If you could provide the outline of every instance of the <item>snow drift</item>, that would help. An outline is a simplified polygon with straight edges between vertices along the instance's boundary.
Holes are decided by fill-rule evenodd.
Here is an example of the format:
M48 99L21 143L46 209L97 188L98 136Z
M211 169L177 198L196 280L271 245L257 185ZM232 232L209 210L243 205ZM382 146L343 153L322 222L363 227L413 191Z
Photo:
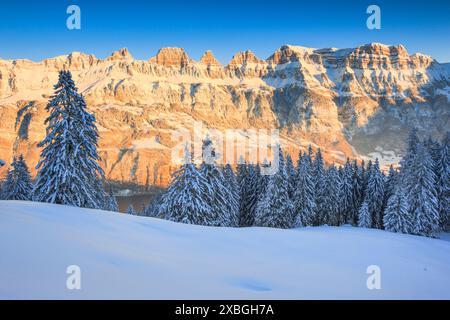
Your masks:
M0 298L5 299L94 299L124 298L149 299L398 299L450 299L450 241L390 233L378 230L348 227L320 227L285 230L262 228L217 228L180 224L151 218L132 216L110 212L47 204L15 201L0 201ZM81 290L67 290L67 268L72 264L81 268ZM369 276L366 272L369 265L378 265L381 271L381 290L368 290L366 283Z

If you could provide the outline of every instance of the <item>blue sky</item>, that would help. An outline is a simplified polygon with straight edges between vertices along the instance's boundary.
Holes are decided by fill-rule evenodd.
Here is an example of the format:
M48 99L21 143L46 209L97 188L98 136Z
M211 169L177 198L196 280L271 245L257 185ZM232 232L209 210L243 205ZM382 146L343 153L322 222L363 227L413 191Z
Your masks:
M135 58L147 59L155 55L159 48L168 46L183 47L193 59L198 59L206 49L211 49L222 63L227 63L235 52L250 49L262 58L266 58L284 43L313 47L351 47L370 42L379 42L389 44L404 44L410 53L419 52L431 55L441 62L450 62L450 0L394 1L327 1L253 0L229 1L216 0L202 1L189 0L151 1L126 0L118 1L65 1L10 1L0 3L0 57L9 59L24 58L36 60L77 51L94 54L102 59L121 47L127 47ZM366 9L371 3L381 7L381 30L369 30L366 26ZM76 3L81 9L81 30L70 30L66 28L67 6Z

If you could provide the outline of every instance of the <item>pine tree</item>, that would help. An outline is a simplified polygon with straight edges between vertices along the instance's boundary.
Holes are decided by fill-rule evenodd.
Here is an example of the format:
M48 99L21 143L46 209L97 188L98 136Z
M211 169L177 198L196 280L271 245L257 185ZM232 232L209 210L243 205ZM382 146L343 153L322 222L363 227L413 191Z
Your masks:
M258 199L258 186L259 178L256 170L256 166L249 164L246 166L245 173L246 173L245 177L242 181L243 185L242 187L245 191L241 193L240 213L239 226L245 227L252 226L254 223L256 211L256 207Z
M436 173L437 171L436 185L438 200L438 209L439 211L441 228L446 231L450 231L450 132L447 132L442 142L442 145L439 153L439 157L436 164Z
M372 160L369 160L366 168L364 172L363 188L364 198L364 200L367 193L369 180L372 173L372 169L373 165Z
M326 224L336 226L340 225L342 220L340 216L341 211L340 209L341 189L342 183L338 171L335 166L331 165L326 173L325 190L323 199L322 210L322 224Z
M315 158L313 162L313 180L315 185L314 188L315 192L314 196L316 204L316 209L315 218L313 224L317 226L323 224L328 223L327 210L324 206L325 206L326 192L326 180L324 164L320 148L316 152Z
M292 198L294 193L295 187L296 176L296 172L291 156L288 154L287 153L286 160L286 169L288 177L289 189L289 195L292 200Z
M257 166L257 173L258 179L257 186L257 190L258 200L263 195L270 179L271 175L266 174L262 174L269 171L270 164L269 162L266 158L261 165L262 166Z
M274 158L275 163L278 163L278 171L270 177L263 196L258 202L256 211L255 222L256 226L283 228L288 228L292 226L293 222L293 206L289 196L288 174L287 174L285 161L281 150L278 145L279 152L278 153L278 159Z
M364 201L359 211L359 215L358 224L359 227L367 228L371 228L373 223L372 222L372 217L370 212L369 211L369 206L367 202L365 201Z
M308 147L308 156L311 160L313 156L313 150L311 144L309 144Z
M165 192L158 192L152 199L148 205L147 205L143 211L143 216L158 218L162 219L166 218L165 213L161 215L159 210L163 199L164 193Z
M341 207L340 207L342 223L352 223L354 219L353 218L353 208L355 200L354 199L353 170L349 160L348 158L342 170L341 183L341 190L340 195L341 193L340 203Z
M416 154L417 145L419 144L419 139L417 135L417 129L413 128L410 132L408 137L407 144L406 152L401 161L400 162L400 167L401 167L399 180L400 179L402 181L406 179L405 177L408 176L410 170L412 166L412 162L415 154Z
M395 188L397 185L397 171L394 169L392 164L391 163L388 174L389 175L385 176L384 191L383 201L382 210L384 216L385 212L388 202L389 198L393 195Z
M200 172L206 180L208 187L204 195L204 201L209 204L212 209L214 218L215 217L217 226L222 226L235 227L239 225L239 213L233 203L229 202L232 195L226 184L224 177L221 170L219 170L215 163L216 153L212 142L208 136L203 142L203 162L200 168Z
M117 200L113 193L112 189L111 187L107 198L107 200L106 209L110 211L117 212L119 211Z
M314 216L316 212L316 204L314 196L314 183L312 175L312 171L311 162L308 155L306 154L299 157L299 163L297 169L295 184L296 187L293 195L294 215L295 218L294 227L312 226L314 220Z
M228 201L231 208L231 216L234 221L230 224L234 226L239 226L240 206L240 188L238 183L237 178L230 164L226 164L223 171L224 179L230 197Z
M410 165L407 176L405 178L406 190L410 207L409 211L413 218L414 224L413 234L422 235L430 237L437 237L438 232L440 231L437 195L435 181L435 175L433 169L431 156L423 145L419 143L416 145L415 152L410 159Z
M8 173L6 181L4 185L1 198L4 200L31 200L32 196L32 186L30 174L28 168L22 155L20 155L18 159L14 158L12 163L11 168Z
M384 218L384 228L388 231L408 234L413 231L413 225L411 217L408 211L408 203L407 198L404 192L401 188L398 188L389 198L385 212Z
M133 205L130 204L127 209L126 212L126 214L133 215L137 215L137 213L133 206Z
M45 139L37 145L43 148L41 152L41 158L37 166L38 173L34 190L34 199L38 201L93 208L103 208L106 195L102 187L103 172L98 163L100 159L97 152L98 131L95 125L95 117L87 112L84 98L78 93L69 71L60 71L59 80L55 87L55 94L48 103L46 109L50 114L45 122L47 126Z
M192 162L191 156L187 145L185 148L184 163L180 170L176 171L173 175L172 180L167 190L162 196L160 205L158 207L158 216L173 221L190 224L194 224L210 226L215 226L219 225L219 219L216 212L212 208L210 202L204 198L206 193L207 196L213 192L205 177L196 167Z
M363 187L364 181L364 170L363 163L361 167L358 165L355 159L352 166L352 182L353 198L353 202L351 212L352 221L350 222L354 225L357 225L358 217L359 213L359 209L361 206L364 199Z
M385 178L384 174L380 171L378 159L376 159L375 164L372 165L369 174L366 196L366 200L372 217L373 228L381 229L383 225L383 207L385 184Z

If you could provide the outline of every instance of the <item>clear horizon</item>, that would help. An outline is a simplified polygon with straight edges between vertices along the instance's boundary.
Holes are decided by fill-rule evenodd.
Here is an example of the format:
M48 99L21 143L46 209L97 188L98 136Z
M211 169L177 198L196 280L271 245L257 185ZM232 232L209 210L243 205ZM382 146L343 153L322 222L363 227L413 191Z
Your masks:
M27 1L5 3L0 14L0 30L4 44L0 50L0 58L5 59L28 59L37 61L78 51L104 58L120 48L126 47L136 60L146 60L155 55L160 47L183 47L192 59L198 60L206 50L211 50L222 64L227 64L235 53L249 49L259 57L265 59L281 46L287 44L316 48L334 47L339 48L348 48L375 42L391 45L403 44L410 54L418 52L431 56L441 63L450 62L450 26L448 19L450 4L439 1L397 1L393 3L386 1L352 1L309 3L286 1L277 5L266 0L241 2L225 1L194 1L189 3L178 1L167 3L150 3L138 0L131 0L124 3L98 1L91 3L84 1L64 1L55 4L50 1L35 2ZM66 8L73 3L81 8L81 30L68 30L66 26L67 17ZM377 4L381 9L381 30L369 30L366 26L367 15L366 10L370 4Z

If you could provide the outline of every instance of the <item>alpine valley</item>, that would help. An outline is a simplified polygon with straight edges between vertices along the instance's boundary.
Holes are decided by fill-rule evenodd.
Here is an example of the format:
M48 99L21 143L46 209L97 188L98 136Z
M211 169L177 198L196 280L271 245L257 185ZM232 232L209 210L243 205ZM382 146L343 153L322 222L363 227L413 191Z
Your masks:
M99 59L92 55L77 52L37 62L26 60L0 60L0 153L7 162L15 155L23 154L34 174L40 151L37 145L45 136L46 103L53 92L53 85L57 82L59 69L67 69L71 71L76 84L85 97L89 110L95 114L100 134L99 150L107 179L113 181L161 186L167 185L175 166L171 164L172 131L181 128L190 128L194 122L202 123L205 127L219 129L279 129L283 148L296 158L299 150L305 150L310 143L314 149L321 148L327 162L342 163L347 158L379 158L383 164L395 163L404 150L404 142L411 127L417 127L422 134L439 136L449 128L450 104L450 63L443 64L426 55L417 53L410 55L402 45L391 46L374 43L348 49L317 49L286 45L281 47L265 60L258 58L250 51L236 53L227 65L220 64L210 50L195 62L182 48L164 48L147 61L135 60L127 49L121 49L105 59Z

